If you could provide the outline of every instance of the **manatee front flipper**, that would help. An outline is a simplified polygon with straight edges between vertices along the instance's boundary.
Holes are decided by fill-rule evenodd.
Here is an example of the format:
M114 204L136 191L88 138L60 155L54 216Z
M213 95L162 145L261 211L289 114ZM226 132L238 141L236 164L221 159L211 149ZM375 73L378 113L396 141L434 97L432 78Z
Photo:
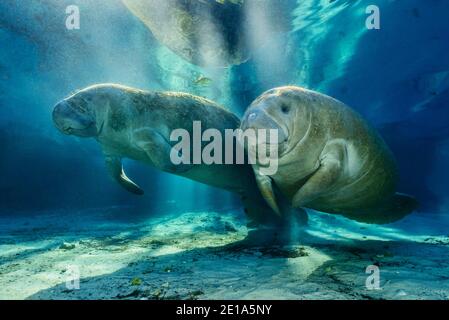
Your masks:
M106 155L105 160L106 166L110 175L123 187L128 191L135 194L139 195L143 195L144 191L136 184L128 178L123 170L121 159L114 156L110 156Z
M292 208L287 200L275 189L276 203L280 213L280 215L274 212L273 210L259 192L249 193L243 194L241 197L248 220L248 227L255 227L260 226L282 228L290 225L293 220L295 221L297 226L304 227L308 224L308 216L306 211L302 208Z
M306 182L296 193L293 197L292 202L293 207L297 208L300 207L306 207L308 203L309 203L332 188L334 184L339 177L341 172L341 165L345 152L345 147L343 143L337 142L330 142L323 150L318 169L312 174Z
M276 197L274 193L272 182L271 178L269 176L263 175L259 172L257 168L255 168L254 171L258 187L263 197L275 213L279 216L281 216L281 211L278 206L276 201Z
M401 219L411 213L419 207L418 201L413 197L409 195L400 193L395 193L392 197L388 199L382 204L376 207L372 208L366 208L352 214L343 214L347 217L355 220L360 222L374 224L383 224L392 223Z
M133 143L139 148L144 151L155 167L163 171L172 173L176 174L183 173L191 169L191 165L186 164L182 164L176 165L172 162L170 158L170 154L172 150L172 146L168 142L160 133L153 129L149 128L142 128L144 129L135 130L132 137Z

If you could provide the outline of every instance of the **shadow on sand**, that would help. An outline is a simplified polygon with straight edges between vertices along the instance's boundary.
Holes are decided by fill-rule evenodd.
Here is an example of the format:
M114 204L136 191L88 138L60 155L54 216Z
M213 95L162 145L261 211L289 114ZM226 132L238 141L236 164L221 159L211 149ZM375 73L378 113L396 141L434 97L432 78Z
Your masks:
M271 230L251 231L245 239L238 228L218 228L213 236L198 227L194 234L181 230L158 239L144 236L129 242L125 250L132 251L139 247L148 249L124 266L110 273L89 277L81 277L79 290L69 290L65 282L31 295L27 299L445 299L449 297L449 262L446 258L449 241L447 237L429 237L400 234L400 230L388 227L372 227L322 216L314 220L309 227L302 229L281 230L276 234ZM366 286L367 277L366 268L371 265L379 266L381 290L368 290ZM215 217L211 218L214 225L219 225ZM208 225L204 219L210 219L204 215L203 224ZM329 225L329 221L335 221L334 225ZM110 250L105 246L101 250Z

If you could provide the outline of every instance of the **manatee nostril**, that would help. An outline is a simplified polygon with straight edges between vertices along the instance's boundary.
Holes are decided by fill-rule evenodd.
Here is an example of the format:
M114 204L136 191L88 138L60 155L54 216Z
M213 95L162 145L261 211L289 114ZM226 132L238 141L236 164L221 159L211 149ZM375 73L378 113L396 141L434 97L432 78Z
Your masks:
M254 112L253 112L249 114L248 119L250 121L252 121L256 119L257 118L257 114Z
M252 112L246 117L245 122L245 126L247 127L251 127L257 119L258 118L257 113L258 112Z

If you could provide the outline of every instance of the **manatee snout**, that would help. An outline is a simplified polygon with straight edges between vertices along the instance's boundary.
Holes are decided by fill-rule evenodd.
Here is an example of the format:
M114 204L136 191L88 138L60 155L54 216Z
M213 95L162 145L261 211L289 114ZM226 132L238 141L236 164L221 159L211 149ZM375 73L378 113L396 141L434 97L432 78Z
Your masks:
M252 129L256 130L263 129L267 130L273 129L277 130L278 136L278 143L281 143L287 140L288 133L286 131L274 118L272 115L268 114L266 109L262 106L256 106L254 107L250 107L245 114L242 121L241 128L243 130Z
M87 110L75 107L65 99L57 104L54 108L52 115L54 124L58 130L65 134L70 135L75 135L81 137L89 137L96 136L97 132L96 123L94 117L87 112Z

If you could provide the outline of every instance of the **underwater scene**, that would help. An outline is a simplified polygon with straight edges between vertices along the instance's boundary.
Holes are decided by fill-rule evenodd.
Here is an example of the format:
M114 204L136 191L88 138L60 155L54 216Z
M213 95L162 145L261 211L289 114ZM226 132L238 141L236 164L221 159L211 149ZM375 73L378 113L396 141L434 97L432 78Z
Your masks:
M0 300L96 300L100 299L175 300L373 300L449 300L449 0L0 0L0 258Z

